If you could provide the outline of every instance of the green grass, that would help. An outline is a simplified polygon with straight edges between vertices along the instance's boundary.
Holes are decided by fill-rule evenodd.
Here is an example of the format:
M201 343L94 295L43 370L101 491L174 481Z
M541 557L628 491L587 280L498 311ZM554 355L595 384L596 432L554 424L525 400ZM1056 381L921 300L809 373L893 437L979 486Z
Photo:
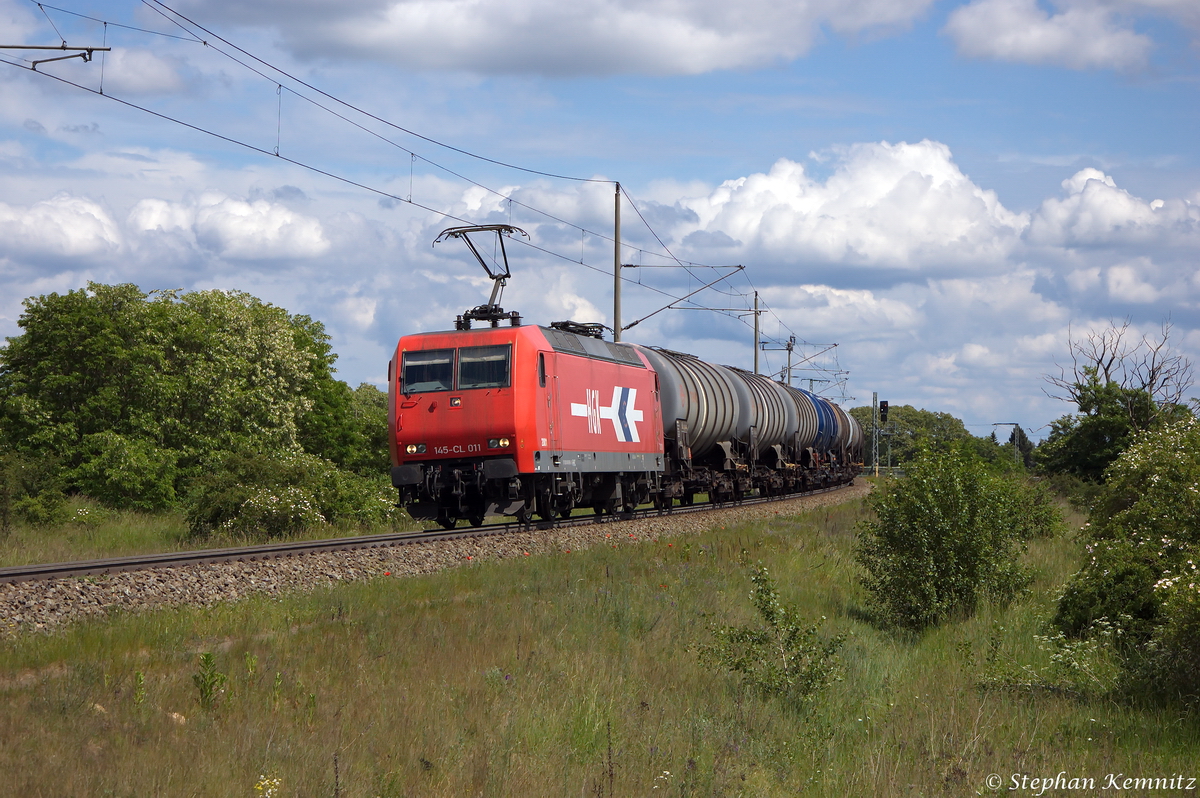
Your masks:
M688 537L472 565L420 578L377 580L275 599L257 598L208 610L185 608L79 624L51 636L29 635L0 644L0 778L11 795L252 795L260 775L281 778L278 796L334 796L348 796L714 796L969 795L983 792L987 774L1053 775L1062 770L1083 776L1199 774L1200 732L1195 721L1171 711L1045 691L983 690L984 652L995 648L1007 663L1040 667L1048 656L1033 640L1058 588L1076 566L1080 551L1070 538L1035 541L1028 555L1038 577L1029 600L944 626L916 639L884 633L867 622L851 554L854 525L865 511L854 503ZM767 564L783 597L848 639L841 653L843 678L818 700L798 709L745 691L733 676L702 667L693 648L709 639L708 625L752 622L746 561ZM195 676L205 651L228 678L211 712L201 707Z
M0 532L0 567L41 563L60 562L208 548L228 547L269 542L265 539L251 539L219 534L199 538L191 536L182 512L144 513L133 511L114 511L86 498L76 497L69 500L69 510L73 521L59 526L40 526L16 525L6 534ZM381 533L393 530L416 530L428 527L405 517L393 527L317 526L287 538L276 538L271 541L316 539Z

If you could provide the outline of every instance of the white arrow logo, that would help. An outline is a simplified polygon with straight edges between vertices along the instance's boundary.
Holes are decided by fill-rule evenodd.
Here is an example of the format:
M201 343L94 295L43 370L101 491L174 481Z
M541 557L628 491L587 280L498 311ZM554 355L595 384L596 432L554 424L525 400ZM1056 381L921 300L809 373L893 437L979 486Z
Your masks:
M599 406L599 390L586 389L586 403L571 403L571 416L587 417L589 434L602 434L602 420L606 419L612 422L617 439L621 442L640 442L637 423L644 419L643 412L635 408L637 388L624 388L618 386L613 389L612 404L606 407Z

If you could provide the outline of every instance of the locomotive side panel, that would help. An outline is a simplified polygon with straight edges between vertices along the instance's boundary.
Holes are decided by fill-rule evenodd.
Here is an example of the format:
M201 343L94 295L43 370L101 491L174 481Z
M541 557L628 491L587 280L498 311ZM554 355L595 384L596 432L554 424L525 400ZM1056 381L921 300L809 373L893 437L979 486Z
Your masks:
M542 354L546 372L546 404L549 413L545 433L536 440L532 470L536 472L568 471L591 472L658 471L662 469L663 433L659 402L657 374L639 360L637 366L550 350Z

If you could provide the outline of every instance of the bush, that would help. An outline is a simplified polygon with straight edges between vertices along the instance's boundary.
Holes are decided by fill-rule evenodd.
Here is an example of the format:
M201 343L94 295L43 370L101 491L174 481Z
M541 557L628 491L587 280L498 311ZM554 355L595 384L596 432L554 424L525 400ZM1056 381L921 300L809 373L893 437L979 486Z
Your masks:
M187 519L194 535L206 535L218 530L247 535L279 536L320 524L379 524L389 522L397 517L392 490L384 479L371 479L340 470L330 461L300 452L288 452L278 457L257 453L226 453L211 459L203 476L194 481L187 500Z
M114 508L150 511L166 509L174 505L176 494L175 489L177 452L161 449L142 439L126 437L110 431L85 436L82 448L84 459L74 471L74 482L84 494Z
M1151 683L1166 694L1193 704L1200 700L1200 574L1194 561L1188 561L1179 574L1161 580L1156 586L1156 592L1162 603L1164 622L1155 629L1147 654L1147 674Z
M39 526L61 524L69 518L69 511L65 503L65 498L55 478L57 462L50 458L33 458L14 451L0 452L0 534L5 534L18 522Z
M1066 528L1065 521L1050 489L1042 483L1033 483L1018 479L1012 479L1009 490L1013 491L1015 530L1018 537L1023 540L1051 537L1064 532Z
M1025 538L1052 533L1062 522L1047 497L1017 482L989 473L981 462L956 448L946 452L925 451L908 467L908 476L877 489L869 500L876 518L862 523L855 557L866 573L863 579L874 612L883 624L917 631L935 625L953 615L972 613L983 600L1008 601L1025 588L1030 578L1018 561Z
M1109 469L1086 528L1087 559L1063 589L1054 620L1060 630L1069 637L1086 638L1091 625L1102 618L1122 626L1122 651L1127 685L1192 696L1200 690L1200 600L1197 596L1196 562L1200 560L1200 495L1195 487L1200 483L1200 424L1191 418L1140 434Z
M722 666L740 675L745 683L765 696L779 696L799 704L827 686L835 677L837 651L845 639L840 636L824 640L819 637L820 623L806 625L793 607L782 603L766 568L759 566L749 576L753 586L749 597L764 625L755 627L726 627L712 629L715 643L699 647L701 661Z

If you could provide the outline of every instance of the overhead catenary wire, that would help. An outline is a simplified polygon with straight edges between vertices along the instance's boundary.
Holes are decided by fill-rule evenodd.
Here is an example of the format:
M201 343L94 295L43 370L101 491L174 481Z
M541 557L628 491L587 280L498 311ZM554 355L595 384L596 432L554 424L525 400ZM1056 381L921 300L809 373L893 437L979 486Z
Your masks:
M155 31L96 18L88 15L47 4L37 3L40 7L95 22L105 25L163 37L186 41L200 42L193 36L184 37L158 31Z
M378 116L321 89L251 53L158 0L141 0L143 4L189 35L185 37L96 18L54 6L47 6L34 0L57 33L58 29L45 8L102 24L106 34L108 25L141 33L197 43L213 50L274 85L278 94L276 148L273 152L104 93L102 83L100 91L57 76L45 75L78 88L107 97L130 107L242 147L283 160L304 169L457 221L470 222L447 212L426 206L412 200L412 165L418 157L429 165L505 200L511 209L513 204L559 224L575 228L602 241L613 242L613 236L581 226L495 190L413 151L337 111L283 84L244 60L216 46L186 26L190 25L264 67L348 109L394 129L434 145L487 163L542 177L588 183L615 183L605 178L584 178L528 168L480 155L421 134ZM401 197L279 153L282 94L284 90L410 155L410 185L408 197ZM693 279L700 280L689 268L723 268L682 260L674 254L646 219L632 196L621 188L642 223L667 255L640 250L643 254L672 261L674 265L684 267ZM668 292L621 275L622 280L695 307L720 312L685 298L676 298ZM520 242L547 255L584 266L599 273L609 273L605 270L527 242ZM769 305L764 309L790 332L790 328ZM745 319L722 312L745 323ZM729 297L734 294L715 289ZM747 274L747 281L753 288L753 283ZM748 295L741 293L740 297L745 301ZM22 65L4 61L13 66Z
M159 6L207 33L251 59L295 82L337 103L391 127L441 147L506 168L546 177L589 183L615 183L609 179L567 176L510 164L473 153L412 131L362 109L310 84L271 64L203 27L162 3L142 0L143 4L188 34L189 38L128 26L122 27L140 32L159 35L200 44L224 56L275 86L278 94L283 90L376 138L409 154L411 159L417 159L452 176L557 223L573 227L599 239L610 242L614 240L611 235L581 226L496 190L446 166L417 153L337 111L280 83L262 71L189 31L187 27L155 6ZM631 197L626 195L642 222L668 254L668 258L680 265L698 268L720 268L679 259L669 250L643 216ZM50 6L49 8L107 25L107 21ZM647 253L662 258L658 253Z
M97 90L62 77L42 72L37 74L164 120L260 154L280 160L311 172L396 201L403 202L417 208L463 224L474 224L473 220L405 198L384 190L349 178L305 162L217 132L109 94L102 94ZM572 263L578 263L593 271L607 275L608 271L521 239L515 239L518 243L547 255ZM648 290L677 301L681 299L654 286L643 286ZM0 56L0 63L24 69L24 65ZM634 282L628 278L621 277L627 282Z
M614 238L602 232L588 229L504 194L417 153L336 111L288 87L251 65L198 36L170 14L183 20L269 69L335 102L388 126L441 147L499 166L546 177L580 182L612 184L616 181L604 178L586 178L562 175L515 165L482 156L415 132L387 120L339 98L275 66L213 32L157 0L140 0L143 4L190 36L184 37L113 23L113 25L140 32L193 42L205 46L226 57L275 86L278 92L281 88L367 133L444 172L556 222L577 228L602 240L612 242ZM673 254L643 216L632 197L625 193L642 222L675 263L698 268L721 268L687 261L682 261ZM108 21L47 5L51 9L107 25ZM662 258L658 253L647 253Z
M514 170L551 178L582 182L613 184L613 180L565 175L532 169L486 157L421 134L398 125L324 91L238 46L158 0L142 0L143 4L152 8L156 6L175 16L266 67L331 100L381 123L427 142L475 159Z

